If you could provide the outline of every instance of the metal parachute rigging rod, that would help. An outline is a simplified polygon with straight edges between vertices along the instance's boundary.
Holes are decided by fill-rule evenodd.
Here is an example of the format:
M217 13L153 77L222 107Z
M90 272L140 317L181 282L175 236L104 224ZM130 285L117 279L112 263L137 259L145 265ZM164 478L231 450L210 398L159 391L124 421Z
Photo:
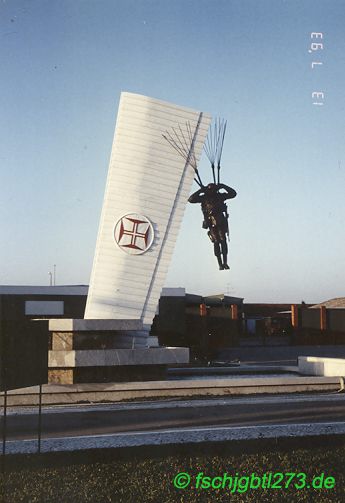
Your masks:
M165 140L182 156L193 169L196 175L195 181L200 187L204 187L197 167L197 163L194 150L192 128L190 122L186 122L184 132L180 124L174 128L162 135ZM203 148L211 164L213 178L214 184L219 184L220 180L221 160L225 135L227 123L226 119L216 118L213 124L211 125ZM215 168L217 168L217 176L216 178Z
M204 147L205 153L211 164L213 179L215 185L219 186L220 182L221 159L222 155L224 141L227 123L226 119L219 118L215 118L214 123L210 126ZM226 205L224 202L225 211L225 215L228 220L228 216L229 217ZM229 229L227 228L227 235L228 241L230 240ZM217 177L216 179L215 167L217 167Z
M203 184L197 167L197 162L194 149L194 137L192 132L192 128L189 120L185 125L185 132L179 124L176 128L171 128L171 131L166 131L166 134L162 135L165 140L178 152L193 169L197 178L193 178L199 186L203 188Z
M204 147L204 150L211 164L213 178L214 184L219 185L220 181L221 160L226 129L227 123L226 119L216 118L213 125L211 125L208 133ZM217 167L217 181L216 179L215 168L215 164Z

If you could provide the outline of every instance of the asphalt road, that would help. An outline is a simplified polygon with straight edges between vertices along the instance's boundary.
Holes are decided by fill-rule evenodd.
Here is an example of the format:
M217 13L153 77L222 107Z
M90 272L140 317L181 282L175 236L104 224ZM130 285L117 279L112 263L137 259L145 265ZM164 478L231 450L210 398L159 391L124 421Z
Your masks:
M329 393L316 395L270 396L246 398L242 397L236 398L232 397L197 400L166 400L150 402L134 402L123 404L112 404L44 407L42 417L42 438L87 435L94 435L125 432L146 431L191 427L276 425L293 424L308 424L324 422L343 422L345 417L345 394ZM12 409L7 417L7 440L19 440L36 438L38 421L37 408Z

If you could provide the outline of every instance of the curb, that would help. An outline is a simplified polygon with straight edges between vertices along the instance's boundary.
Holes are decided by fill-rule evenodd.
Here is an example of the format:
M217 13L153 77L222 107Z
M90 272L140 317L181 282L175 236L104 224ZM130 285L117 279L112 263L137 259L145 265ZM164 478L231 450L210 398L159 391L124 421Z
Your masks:
M271 425L259 426L194 428L141 432L73 437L41 439L41 453L56 452L66 452L95 449L113 449L146 446L197 443L264 439L332 435L345 435L345 422L326 422L328 423ZM6 442L6 455L37 453L37 440L17 440Z

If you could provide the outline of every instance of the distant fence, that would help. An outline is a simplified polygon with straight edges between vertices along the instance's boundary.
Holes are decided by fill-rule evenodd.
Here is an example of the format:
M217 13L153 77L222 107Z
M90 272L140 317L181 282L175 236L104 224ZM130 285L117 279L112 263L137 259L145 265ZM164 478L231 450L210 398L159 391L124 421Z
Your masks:
M305 328L320 329L320 321L321 317L319 309L300 309L299 312L299 316L300 320L299 325L300 328Z
M292 314L292 324L295 333L296 343L303 344L345 344L345 309L339 308L326 308L324 305L319 308L306 308L295 305L293 305L291 310Z
M339 331L345 332L345 309L327 309L327 326L330 330Z

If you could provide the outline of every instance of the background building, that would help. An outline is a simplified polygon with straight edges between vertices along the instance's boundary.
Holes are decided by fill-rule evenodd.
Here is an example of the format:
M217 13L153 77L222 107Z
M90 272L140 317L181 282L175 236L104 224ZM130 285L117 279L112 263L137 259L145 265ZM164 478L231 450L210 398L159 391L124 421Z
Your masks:
M83 318L84 314L88 290L88 286L82 285L71 285L67 286L0 286L0 320L17 320L18 322L26 319L39 318Z

